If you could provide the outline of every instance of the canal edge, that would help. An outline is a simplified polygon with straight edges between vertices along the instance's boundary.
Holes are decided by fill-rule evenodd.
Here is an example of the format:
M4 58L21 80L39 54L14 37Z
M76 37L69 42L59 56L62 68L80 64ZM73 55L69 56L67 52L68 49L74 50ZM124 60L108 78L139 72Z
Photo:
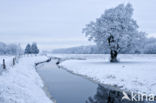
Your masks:
M49 93L49 91L42 78L37 71L37 66L40 64L42 64L50 62L52 59L51 57L45 61L40 62L36 63L35 64L35 69L38 74L39 75L41 80L42 80L44 87L43 85L42 89L48 98L54 103L56 103L56 99Z

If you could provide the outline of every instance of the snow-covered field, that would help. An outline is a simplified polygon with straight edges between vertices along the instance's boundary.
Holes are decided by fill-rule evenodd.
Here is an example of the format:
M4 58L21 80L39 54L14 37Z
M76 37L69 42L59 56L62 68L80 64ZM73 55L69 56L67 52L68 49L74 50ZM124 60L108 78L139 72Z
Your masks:
M40 77L36 71L35 68L34 63L46 60L48 58L44 56L39 56L35 57L35 56L33 57L24 57L20 58L19 63L14 66L15 67L10 66L7 70L3 71L1 75L0 76L0 103L52 103L51 101L46 95L42 88L43 87L43 83Z
M87 59L85 60L67 60L61 63L60 65L73 72L77 74L83 75L88 77L103 84L116 85L124 89L137 92L143 92L149 94L156 94L156 55L119 55L120 63L109 63L109 55L83 55L74 55L74 57L83 57ZM62 58L73 57L73 55L64 55L57 55L57 56Z

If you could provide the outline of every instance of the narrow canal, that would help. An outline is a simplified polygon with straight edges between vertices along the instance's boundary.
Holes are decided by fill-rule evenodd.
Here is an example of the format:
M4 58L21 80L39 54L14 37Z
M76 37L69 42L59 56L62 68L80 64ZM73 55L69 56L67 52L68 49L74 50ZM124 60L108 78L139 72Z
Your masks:
M51 95L55 98L56 102L57 103L131 103L128 101L121 101L122 95L123 97L122 93L117 91L111 90L93 82L89 80L85 79L81 77L68 72L66 70L60 69L59 69L55 63L56 62L52 60L51 62L42 64L37 67L37 70L39 74L43 80Z

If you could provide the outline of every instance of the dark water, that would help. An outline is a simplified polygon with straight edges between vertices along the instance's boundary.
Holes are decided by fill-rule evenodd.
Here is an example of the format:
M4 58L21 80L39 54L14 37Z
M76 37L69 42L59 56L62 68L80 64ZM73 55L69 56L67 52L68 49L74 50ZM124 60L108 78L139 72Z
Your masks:
M130 103L130 101L126 100L121 101L123 94L120 92L112 90L100 85L92 82L79 76L74 75L62 69L60 69L52 62L48 62L50 63L46 63L43 65L39 65L38 70L38 72L43 80L50 93L55 99L57 103ZM139 103L141 102L137 102L135 103Z

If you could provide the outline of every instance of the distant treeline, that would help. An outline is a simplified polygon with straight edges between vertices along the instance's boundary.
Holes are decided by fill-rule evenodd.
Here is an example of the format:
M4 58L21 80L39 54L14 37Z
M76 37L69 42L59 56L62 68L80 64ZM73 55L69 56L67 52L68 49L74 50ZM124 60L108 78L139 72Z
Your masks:
M84 46L74 47L68 48L56 49L51 52L53 53L59 53L72 54L94 54L98 53L97 47L95 45L91 45L89 46Z
M0 55L16 55L22 53L22 49L20 45L14 44L6 44L2 42L0 42Z
M109 50L105 50L107 49L104 50L102 47L99 47L95 45L88 45L90 46L85 46L73 47L69 48L57 49L53 50L52 53L58 53L73 54L100 54L109 53ZM156 38L148 38L143 42L139 44L142 46L138 46L136 50L136 47L135 49L131 48L130 50L130 48L126 48L121 50L120 53L125 54L156 54Z

